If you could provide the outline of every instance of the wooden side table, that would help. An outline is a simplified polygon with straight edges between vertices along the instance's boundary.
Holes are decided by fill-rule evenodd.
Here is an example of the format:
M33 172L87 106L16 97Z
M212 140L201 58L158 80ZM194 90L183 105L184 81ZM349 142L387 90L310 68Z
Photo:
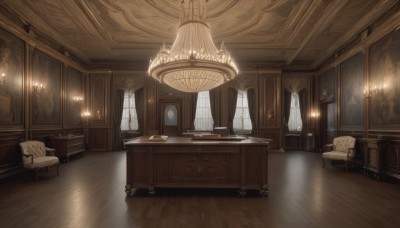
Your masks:
M84 137L83 135L80 135L76 136L66 136L52 137L51 140L51 144L54 149L56 149L56 156L60 158L60 160L68 162L69 160L69 156L76 154L81 153L83 154L85 150L84 143Z

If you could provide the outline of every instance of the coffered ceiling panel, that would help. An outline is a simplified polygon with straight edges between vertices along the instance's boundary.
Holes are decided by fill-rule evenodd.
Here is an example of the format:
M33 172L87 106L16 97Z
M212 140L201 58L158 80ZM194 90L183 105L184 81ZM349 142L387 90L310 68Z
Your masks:
M305 69L312 69L317 67L338 49L364 30L400 0L223 0L207 0L207 21L210 26L213 39L217 46L223 41L240 68L251 68L258 65L265 66L269 65L287 67L294 66ZM154 58L164 41L168 45L173 43L179 23L180 0L17 0L2 0L0 6L15 15L25 24L29 24L34 31L50 37L66 49L90 65L103 64L113 66L123 63L141 67L146 70L150 58Z

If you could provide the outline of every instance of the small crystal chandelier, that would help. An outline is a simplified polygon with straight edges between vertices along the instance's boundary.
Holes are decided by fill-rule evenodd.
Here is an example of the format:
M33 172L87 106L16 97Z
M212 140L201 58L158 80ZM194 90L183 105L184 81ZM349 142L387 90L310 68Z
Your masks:
M178 30L176 38L171 48L167 49L164 44L154 60L150 60L148 72L151 76L162 83L164 83L175 89L186 92L197 92L210 90L236 77L239 70L222 42L220 50L215 47L210 33L210 29L205 20L206 10L206 0L182 0L181 5L180 19L181 24Z

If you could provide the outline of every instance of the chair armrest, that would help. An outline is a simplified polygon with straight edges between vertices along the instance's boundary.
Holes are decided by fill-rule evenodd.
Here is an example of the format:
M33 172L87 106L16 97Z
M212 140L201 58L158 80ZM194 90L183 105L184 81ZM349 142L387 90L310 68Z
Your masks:
M325 147L325 151L327 151L327 148L332 148L333 151L334 145L332 144L325 144L324 149Z
M49 148L45 147L46 153L46 155L49 155L54 156L55 152L55 149L53 148Z
M31 158L30 161L31 159L31 164L33 164L33 155L31 154L23 154L24 157L30 157Z
M347 156L348 160L350 156L350 152L353 151L353 158L354 156L354 151L355 153L354 149L356 148L350 147L352 148L348 148Z

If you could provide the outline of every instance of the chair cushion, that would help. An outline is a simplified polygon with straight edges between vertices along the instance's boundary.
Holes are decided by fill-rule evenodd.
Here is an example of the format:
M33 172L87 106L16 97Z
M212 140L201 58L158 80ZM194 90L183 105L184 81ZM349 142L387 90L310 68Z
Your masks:
M20 144L22 151L22 153L26 154L30 154L33 155L34 159L36 157L41 157L46 155L45 145L43 142L37 141L27 141L20 143Z
M24 163L24 167L26 168L33 169L38 168L42 168L57 164L59 163L59 161L58 157L52 156L46 156L42 157L39 157L33 158L33 164L29 163Z
M323 158L335 160L344 160L344 161L348 160L347 155L348 154L340 151L332 151L330 152L326 152L322 154ZM351 159L350 157L349 160Z
M339 151L347 153L349 148L354 148L356 139L350 136L340 136L342 137L338 137L333 140L334 150L335 151Z

